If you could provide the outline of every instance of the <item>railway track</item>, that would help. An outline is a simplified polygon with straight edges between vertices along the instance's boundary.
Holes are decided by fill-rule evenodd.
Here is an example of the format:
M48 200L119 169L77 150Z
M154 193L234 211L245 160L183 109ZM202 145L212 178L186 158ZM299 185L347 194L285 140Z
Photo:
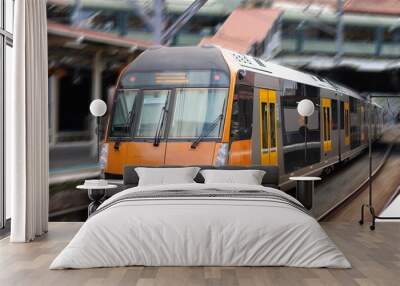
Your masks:
M400 177L393 174L384 178L381 178L381 182L375 183L380 174L386 174L386 172L382 173L389 160L393 161L391 165L400 166L400 147L397 142L400 138L399 134L388 146L383 158L374 169L372 174L373 182L373 190L377 191L378 188L381 198L374 196L374 201L377 206L378 214L386 206L390 199L396 191L400 182ZM366 201L368 193L368 178L366 178L351 192L346 196L323 213L316 218L320 221L351 221L359 219L362 201ZM389 155L395 153L393 158ZM393 170L387 170L393 172L395 169ZM383 187L384 191L381 191Z

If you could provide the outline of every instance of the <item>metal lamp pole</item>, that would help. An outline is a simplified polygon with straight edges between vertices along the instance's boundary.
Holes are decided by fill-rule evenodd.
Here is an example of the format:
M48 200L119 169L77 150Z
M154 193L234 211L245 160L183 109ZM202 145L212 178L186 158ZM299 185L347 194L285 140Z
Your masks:
M376 219L387 220L399 220L400 217L381 217L376 215L375 209L373 206L373 201L372 194L373 190L372 185L372 131L371 133L372 127L372 97L384 97L388 98L390 97L399 98L399 96L373 96L370 94L368 94L368 100L367 98L368 106L368 134L369 156L369 164L368 193L369 197L368 200L368 204L362 204L361 209L361 218L359 222L360 225L363 225L364 221L364 211L366 207L369 210L372 217L372 221L370 226L370 230L375 230L375 225Z
M99 164L100 160L100 117L101 117L105 114L107 110L107 106L105 102L104 101L99 99L96 99L91 102L90 107L90 111L93 116L96 117L97 131L97 161Z

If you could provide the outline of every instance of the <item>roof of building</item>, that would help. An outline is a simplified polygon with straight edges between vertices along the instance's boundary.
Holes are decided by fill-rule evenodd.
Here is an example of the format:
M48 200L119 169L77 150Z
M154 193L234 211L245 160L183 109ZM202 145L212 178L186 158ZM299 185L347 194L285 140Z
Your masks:
M377 14L382 14L393 15L400 16L400 0L347 0L344 8L346 12L360 13Z
M134 39L111 34L110 33L95 31L89 29L85 29L57 23L52 21L48 21L48 33L51 34L60 36L69 37L73 39L79 39L82 41L94 42L96 43L110 45L119 47L145 49L152 45L152 43L148 41Z
M234 10L214 36L205 38L200 43L200 45L213 44L232 50L242 53L246 53L249 51L253 44L261 42L265 39L272 26L282 13L282 11L278 9L249 9L239 8Z
M381 14L382 15L400 15L400 0L344 0L344 12L351 13ZM336 10L337 4L337 0L313 0L315 1L307 0L275 0L274 5L278 4L282 4L289 3L295 5L302 5L306 7L317 6L323 7L324 6Z

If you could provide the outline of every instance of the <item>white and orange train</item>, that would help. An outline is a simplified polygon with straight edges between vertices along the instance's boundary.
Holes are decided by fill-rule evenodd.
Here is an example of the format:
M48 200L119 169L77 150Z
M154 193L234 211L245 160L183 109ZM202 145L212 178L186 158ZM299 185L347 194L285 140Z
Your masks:
M374 104L369 105L366 100L355 92L325 79L264 61L260 59L212 46L202 47L157 47L148 49L124 69L119 79L106 135L107 157L105 176L121 176L124 165L162 165L277 165L279 169L281 188L287 186L289 176L315 174L340 162L356 156L366 147L368 142L367 117L368 107L373 113L373 133L374 139L380 136L384 120L383 109ZM315 112L308 119L308 123L297 113L297 103L303 99L309 99L315 104Z

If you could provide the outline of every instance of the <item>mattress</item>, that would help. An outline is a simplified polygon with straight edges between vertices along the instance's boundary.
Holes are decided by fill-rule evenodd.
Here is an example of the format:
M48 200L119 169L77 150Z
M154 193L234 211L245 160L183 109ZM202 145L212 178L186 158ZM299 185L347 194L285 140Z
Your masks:
M84 224L72 240L50 265L50 269L109 267L141 265L148 266L276 266L311 267L350 268L350 263L317 222L298 201L280 190L261 186L233 184L200 184L194 183L157 186L145 186L128 189L115 195L104 202L98 209Z

